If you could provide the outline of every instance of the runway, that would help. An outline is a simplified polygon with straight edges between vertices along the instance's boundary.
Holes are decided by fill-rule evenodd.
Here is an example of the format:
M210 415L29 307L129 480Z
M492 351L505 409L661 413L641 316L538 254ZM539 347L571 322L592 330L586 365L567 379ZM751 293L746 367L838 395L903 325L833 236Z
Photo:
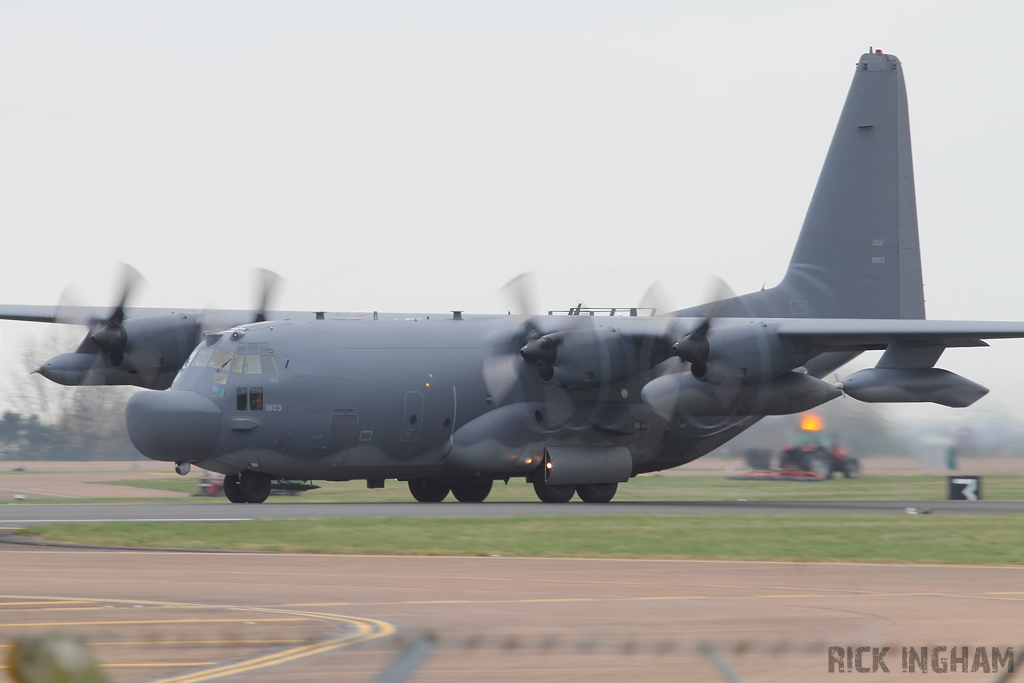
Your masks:
M699 639L712 640L745 682L819 681L827 674L828 646L889 648L887 681L921 676L901 673L900 647L932 645L983 647L1019 645L1023 567L807 564L742 562L349 556L185 553L33 549L8 546L0 550L4 586L0 594L0 644L20 634L50 630L79 633L96 643L97 654L116 683L147 681L200 683L213 680L289 681L371 680L396 652L398 637L429 629L438 639L438 647L414 681L461 681L723 681L707 656L696 649ZM943 676L955 680L988 681L993 677L979 673Z
M360 517L368 518L485 516L490 517L529 515L634 514L904 514L908 512L957 515L968 514L1024 513L1024 501L759 501L726 501L722 502L614 502L602 505L579 503L556 504L504 502L474 504L444 503L436 504L406 503L267 503L260 505L236 505L221 503L72 504L11 504L0 506L0 526L23 526L32 524L122 521L188 521L219 522L242 521L255 518L296 519Z

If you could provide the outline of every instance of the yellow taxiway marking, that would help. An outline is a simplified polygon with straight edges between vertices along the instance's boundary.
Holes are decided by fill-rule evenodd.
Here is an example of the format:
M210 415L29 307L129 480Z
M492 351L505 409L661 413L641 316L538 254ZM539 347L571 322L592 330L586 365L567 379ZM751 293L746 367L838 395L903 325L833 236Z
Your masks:
M65 600L63 601L26 601L4 602L0 602L0 606L19 606L26 605L30 606L43 605L72 604L91 604L95 601L77 600Z
M217 664L217 662L165 662L161 663L123 663L101 664L101 666L114 668L155 667L159 667L163 668L170 667L188 667L209 666Z
M284 622L307 621L308 618L295 617L297 618L247 619L188 619L166 620L130 620L88 621L76 622L72 621L64 622L40 622L18 623L0 623L0 627L25 627L48 626L77 626L143 624L173 624L210 623L251 622Z
M103 604L138 605L177 608L192 608L215 609L273 615L269 618L229 619L200 619L141 621L81 622L82 625L158 623L195 623L256 621L263 622L306 621L315 620L345 623L354 628L356 632L323 641L303 645L225 665L216 665L211 668L161 679L152 683L200 683L269 667L324 653L359 643L393 635L397 630L395 626L387 622L372 619L317 612L308 612L274 608L249 607L233 605L210 605L144 600L97 600L88 601ZM30 596L38 600L63 600L68 598L48 596ZM6 596L0 595L0 599L23 598L27 596ZM70 626L72 622L54 625ZM38 626L42 624L27 624L24 626ZM14 626L11 624L0 624L0 626Z
M118 646L122 645L135 646L145 645L152 646L201 645L227 645L250 644L294 644L306 642L306 640L298 639L254 639L252 640L177 640L155 641L121 641L99 642L90 641L91 646ZM0 648L11 648L11 644L1 643ZM215 664L215 661L208 664Z
M216 664L218 662L165 662L161 663L100 663L99 666L106 668L157 668L180 667L187 667L208 666ZM8 669L8 665L0 665L0 669Z

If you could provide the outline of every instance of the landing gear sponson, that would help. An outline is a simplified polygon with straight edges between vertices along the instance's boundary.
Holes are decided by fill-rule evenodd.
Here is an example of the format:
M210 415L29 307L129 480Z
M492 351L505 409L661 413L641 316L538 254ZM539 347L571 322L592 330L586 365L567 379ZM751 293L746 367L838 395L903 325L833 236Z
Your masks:
M474 481L448 482L436 480L414 480L408 480L409 490L418 502L435 503L444 501L450 492L459 502L470 503L483 502L492 489L493 481L488 480ZM553 485L537 479L533 484L536 495L544 503L568 503L576 494L585 503L606 503L611 501L617 491L618 483L569 485Z

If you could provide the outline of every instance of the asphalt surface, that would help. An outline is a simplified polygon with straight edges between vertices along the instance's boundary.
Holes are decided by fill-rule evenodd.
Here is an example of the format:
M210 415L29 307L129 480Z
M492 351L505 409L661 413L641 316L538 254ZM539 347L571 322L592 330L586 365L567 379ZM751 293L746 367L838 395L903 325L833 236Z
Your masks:
M816 683L830 680L828 647L867 647L866 665L873 666L872 648L888 647L886 683L923 680L920 673L901 673L901 647L942 644L981 648L1020 646L1023 567L576 559L399 557L65 550L0 546L0 644L30 632L76 633L89 640L114 683L200 683L218 681L313 683L374 680L409 635L428 630L437 638L433 654L411 680L421 683L555 681L563 683L726 681L697 643L709 639L746 683ZM940 680L988 683L998 674L977 672L940 675Z
M955 514L1024 513L1024 501L724 501L720 502L614 502L602 505L579 503L555 504L506 502L474 504L444 503L439 504L405 503L271 503L259 505L236 505L220 503L176 504L158 503L134 504L10 504L0 506L0 525L19 526L48 523L127 521L187 521L224 522L263 518L279 519L425 517L550 515L615 514Z

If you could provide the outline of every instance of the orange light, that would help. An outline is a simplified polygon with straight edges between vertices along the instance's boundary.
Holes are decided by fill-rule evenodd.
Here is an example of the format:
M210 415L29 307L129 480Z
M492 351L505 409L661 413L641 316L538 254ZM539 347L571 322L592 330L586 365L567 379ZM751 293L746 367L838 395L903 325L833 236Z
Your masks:
M553 466L553 465L550 461L546 463L546 467L547 469L551 469Z
M426 387L430 387L430 383L428 381L425 385Z
M808 413L803 416L800 427L802 431L816 432L823 430L823 421L821 417L812 413Z

